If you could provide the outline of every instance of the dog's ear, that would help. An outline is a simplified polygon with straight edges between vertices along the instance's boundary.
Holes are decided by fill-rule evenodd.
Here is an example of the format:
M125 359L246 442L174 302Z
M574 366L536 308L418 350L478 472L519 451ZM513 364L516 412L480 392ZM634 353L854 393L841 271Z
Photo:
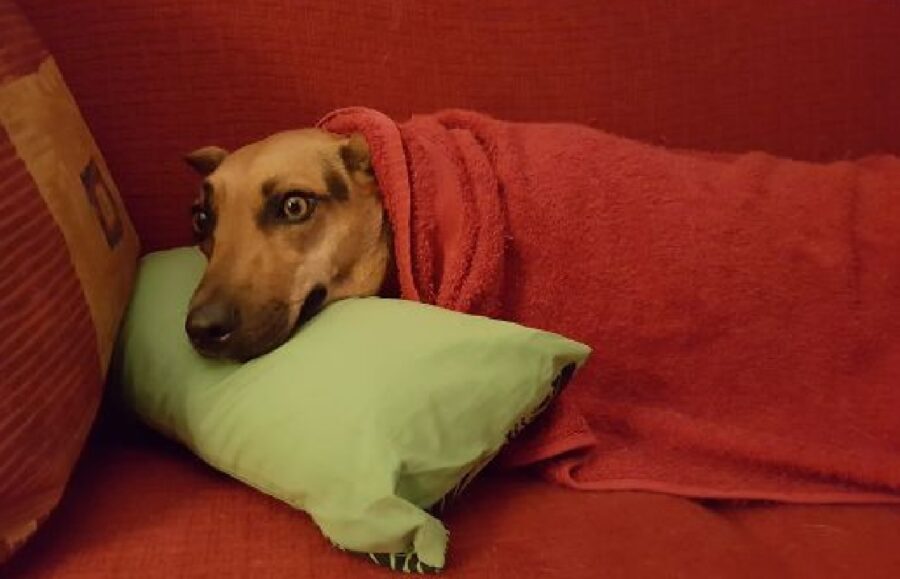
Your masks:
M362 178L367 181L373 177L369 147L364 137L358 133L354 133L349 138L346 143L341 146L340 151L340 156L347 171L353 178Z
M196 150L188 154L184 158L185 162L202 176L208 176L218 167L228 154L228 151L220 147L214 146L207 146Z

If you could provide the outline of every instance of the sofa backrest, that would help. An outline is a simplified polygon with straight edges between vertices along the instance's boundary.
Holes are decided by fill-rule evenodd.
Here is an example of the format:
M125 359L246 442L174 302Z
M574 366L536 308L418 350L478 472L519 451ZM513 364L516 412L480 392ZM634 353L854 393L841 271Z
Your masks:
M147 251L189 241L187 207L197 185L178 159L187 150L211 143L232 147L275 131L310 124L332 108L364 104L400 118L445 107L472 108L513 120L562 120L586 123L622 135L678 147L735 151L761 149L802 159L834 159L877 151L900 151L900 65L896 40L900 35L900 3L850 0L767 2L720 0L601 2L594 0L446 0L438 3L415 0L254 0L90 0L74 2L23 0L23 5L57 57L120 184Z

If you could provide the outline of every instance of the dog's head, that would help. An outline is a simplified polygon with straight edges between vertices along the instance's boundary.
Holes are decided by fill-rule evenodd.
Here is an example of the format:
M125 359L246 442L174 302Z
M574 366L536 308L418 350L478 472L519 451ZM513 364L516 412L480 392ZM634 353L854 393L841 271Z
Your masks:
M206 271L191 301L185 327L194 347L204 355L244 360L266 353L287 340L296 328L327 304L345 297L375 295L383 282L389 255L388 231L377 186L372 173L367 144L361 136L342 137L312 128L278 134L230 153L218 147L205 147L188 155L185 160L203 177L201 194L192 210L194 231L208 260Z

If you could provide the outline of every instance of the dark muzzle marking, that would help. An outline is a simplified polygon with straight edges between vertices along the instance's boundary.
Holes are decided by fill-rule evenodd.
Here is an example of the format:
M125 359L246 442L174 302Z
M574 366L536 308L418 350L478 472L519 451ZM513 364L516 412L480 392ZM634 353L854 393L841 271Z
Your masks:
M306 298L296 321L294 331L298 329L318 313L322 308L327 296L327 289L321 285L316 285Z

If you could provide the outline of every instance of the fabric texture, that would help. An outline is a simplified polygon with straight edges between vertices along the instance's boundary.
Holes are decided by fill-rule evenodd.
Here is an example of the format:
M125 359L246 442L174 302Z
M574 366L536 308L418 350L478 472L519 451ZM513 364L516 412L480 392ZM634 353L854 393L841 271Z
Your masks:
M742 152L757 149L799 159L832 160L900 149L900 70L896 41L900 33L900 3L889 1L830 0L826 5L805 0L777 1L716 0L601 2L594 0L452 0L437 2L414 0L267 0L263 1L181 0L19 0L55 53L120 184L145 247L155 250L191 243L191 229L184 212L196 193L196 179L181 163L182 155L203 145L218 144L231 149L284 129L309 126L331 109L364 104L398 119L450 107L478 110L508 120L578 122L631 138L675 147Z
M56 504L93 421L119 320L127 300L138 251L137 240L101 156L53 60L19 9L8 0L0 0L0 353L0 563L34 531Z
M299 509L305 510L335 545L347 550L371 554L372 561L406 571L428 572L443 568L448 533L440 521L425 511L458 494L497 453L503 444L541 411L589 354L587 347L553 334L406 301L374 298L345 300L332 304L275 351L244 364L206 360L191 347L183 328L188 304L207 262L201 251L192 247L151 254L143 259L121 338L121 381L126 401L150 424L187 445L213 466Z
M451 505L443 517L452 535L446 570L439 576L457 579L641 579L649 577L683 577L745 579L894 579L900 575L900 506L731 504L706 504L671 496L641 492L579 493L523 475L503 475L491 470L475 480L461 500ZM184 451L136 428L115 424L92 447L53 519L10 563L6 576L10 579L178 579L265 577L269 579L382 579L399 576L332 549L310 518L209 468Z
M881 151L900 153L900 59L896 58L896 40L900 34L900 3L839 0L828 2L722 0L599 2L592 0L383 1L93 0L17 0L49 43L114 173L148 251L191 242L187 209L196 193L196 178L179 162L182 154L208 142L234 147L286 128L309 125L332 109L354 103L372 106L398 119L455 105L521 121L577 121L632 138L678 147L738 151L761 149L800 159L833 160ZM900 516L896 507L775 505L758 502L719 507L652 493L577 493L524 478L479 477L458 510L449 512L451 576L482 579L694 577L808 579L893 579L900 576ZM211 470L178 449L115 423L99 433L55 516L0 574L17 579L220 578L385 577L391 574L333 550L308 518ZM10 48L6 27L0 45Z
M320 125L335 132L364 134L392 228L397 277L402 297L461 311L505 319L567 335L598 350L532 440L518 448L510 462L529 463L556 457L545 469L552 478L575 488L649 490L706 498L751 498L806 502L900 501L900 390L896 389L900 368L900 159L887 155L821 165L780 159L760 152L736 156L672 152L576 125L508 123L461 110L418 116L400 124L372 109L350 108L327 115Z

